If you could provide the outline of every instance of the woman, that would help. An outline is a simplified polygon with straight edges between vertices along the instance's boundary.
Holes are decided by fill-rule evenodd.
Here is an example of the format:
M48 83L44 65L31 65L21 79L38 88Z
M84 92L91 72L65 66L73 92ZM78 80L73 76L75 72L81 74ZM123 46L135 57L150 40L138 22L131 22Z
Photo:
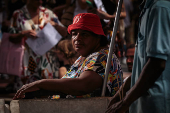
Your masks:
M77 52L81 55L75 62L71 67L70 69L62 79L45 79L41 80L25 85L19 90L17 92L15 96L14 95L14 99L24 98L24 93L29 92L36 91L42 89L52 91L56 91L61 92L68 95L68 98L70 94L71 95L75 97L77 96L86 97L100 96L103 83L104 76L107 58L108 51L107 42L107 38L106 38L101 25L99 17L97 15L90 13L80 13L74 17L73 22L68 28L68 33L72 35L72 41L73 47L75 50ZM114 53L113 52L110 71L108 78L107 85L107 96L109 96L114 95L117 90L118 90L118 86L121 85L120 82L122 78L122 72L121 68L120 63ZM118 79L116 79L116 76L118 76Z
M64 39L66 40L61 40L56 46L56 55L59 60L60 61L62 65L60 65L59 72L59 78L61 78L65 75L68 70L69 72L69 70L71 66L75 61L78 57L78 53L74 50L70 39Z
M62 36L65 36L67 34L67 30L66 29L59 21L57 17L52 11L41 6L42 4L42 0L27 0L26 5L22 8L18 10L15 11L12 18L12 25L11 25L15 30L16 33L15 34L11 34L10 39L11 42L17 43L24 40L24 41L28 38L33 38L31 39L37 38L36 34L38 34L36 32L41 30L45 26L47 22L50 22ZM22 74L23 76L21 77L22 81L21 83L20 77L16 79L15 89L16 89L20 88L22 84L28 83L41 79L49 78L53 78L54 74L53 76L54 71L52 69L49 61L48 54L41 56L36 55L28 46L26 42L25 44L25 48L23 62L23 69Z

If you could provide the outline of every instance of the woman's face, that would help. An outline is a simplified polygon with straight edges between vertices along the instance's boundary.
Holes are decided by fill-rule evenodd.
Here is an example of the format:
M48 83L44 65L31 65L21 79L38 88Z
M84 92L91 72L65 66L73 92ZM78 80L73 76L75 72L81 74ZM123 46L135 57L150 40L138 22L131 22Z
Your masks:
M76 52L80 53L83 57L85 57L94 52L100 47L100 38L88 31L82 30L73 30L72 33L72 42L73 48L74 48Z

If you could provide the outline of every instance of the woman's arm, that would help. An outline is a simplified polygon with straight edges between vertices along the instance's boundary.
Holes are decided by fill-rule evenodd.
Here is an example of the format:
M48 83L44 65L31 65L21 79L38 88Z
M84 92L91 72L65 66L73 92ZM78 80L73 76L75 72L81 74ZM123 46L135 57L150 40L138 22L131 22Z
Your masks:
M54 25L54 27L63 37L67 36L67 28L63 26L62 26L55 22L50 20L46 21L45 25L49 22L53 27ZM59 20L58 19L58 21L59 21Z
M67 71L66 67L62 66L64 67L60 67L59 70L59 79L60 79L65 75Z
M28 30L22 31L22 30L18 32L20 33L14 33L12 34L11 32L9 39L10 41L14 43L18 43L21 42L22 38L24 37L33 38L37 38L37 35L36 37L37 33L33 30ZM19 11L18 11L14 12L14 13L10 23L11 25L8 26L12 26L15 30L18 29L17 20L19 15Z
M102 19L107 19L114 20L116 16L116 12L112 15L109 14L105 12L100 9L97 9L97 15ZM120 19L124 19L126 17L126 13L125 8L123 3L122 6L120 15Z
M116 12L112 15L108 14L108 13L103 11L100 9L92 8L94 9L88 9L88 12L90 12L98 15L100 18L101 19L114 20L116 16ZM126 16L126 14L124 4L122 4L122 7L120 15L120 19L124 19Z
M55 23L54 26L57 31L64 37L66 37L68 33L67 32L67 28L63 26L58 25L60 24Z
M81 77L75 78L66 78L55 80L54 79L50 81L46 80L42 80L38 86L41 90L42 89L53 91L58 91L66 94L75 95L81 95L86 94L91 92L97 88L98 88L102 86L102 81L103 81L100 75L99 76L96 72L92 71L87 71L83 72L80 76ZM50 86L52 87L49 87Z
M101 76L95 72L93 71L85 71L79 76L81 77L76 78L72 78L54 79L45 79L33 82L29 84L24 85L21 89L17 91L16 96L15 94L14 99L24 98L24 94L27 92L29 92L36 91L41 89L45 90L61 92L66 94L75 95L81 95L89 93L96 89L101 87L103 82L103 80Z
M10 34L9 40L14 43L18 43L21 42L22 38L26 36L26 37L33 38L37 38L37 34L36 36L37 33L33 30L27 30L25 31L21 31L20 33Z

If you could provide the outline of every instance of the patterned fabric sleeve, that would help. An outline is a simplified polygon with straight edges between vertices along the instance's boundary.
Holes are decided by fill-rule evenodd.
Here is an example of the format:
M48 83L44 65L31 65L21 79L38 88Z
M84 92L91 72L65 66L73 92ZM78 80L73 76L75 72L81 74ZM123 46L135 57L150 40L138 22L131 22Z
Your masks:
M120 64L116 56L115 55L114 53L112 56L111 65L108 77L107 84L107 91L106 91L108 96L113 96L119 88L121 85L121 80L123 79L122 77L123 75ZM108 51L106 50L104 51L97 52L97 53L92 55L88 58L86 59L88 60L85 65L84 71L87 70L92 70L99 74L104 80L106 66L107 58Z
M103 62L106 62L106 55L102 54L100 54L95 57L91 59L90 63L87 64L88 70L92 70L99 74L103 79L104 77L105 69L105 65L102 65Z
M87 57L83 63L84 64L80 64L82 57L80 56L71 67L70 72L69 70L63 78L75 78L79 77L80 74L85 71L90 70L95 71L97 73L104 79L105 73L106 64L107 60L108 49L104 49L97 52L93 53ZM106 96L113 96L119 88L121 86L122 74L123 74L121 68L120 63L115 54L112 55L111 65L108 77L107 84L106 92ZM101 94L102 89L100 88L98 89L97 89L91 93L86 95L83 95L83 97L89 97L100 96Z
M103 78L105 76L103 74L105 70L105 66L104 68L101 63L101 59L99 59L103 56L104 57L106 56L103 54L99 54L101 53L98 52L94 53L87 58L86 59L84 62L82 67L84 68L81 70L81 73L87 70L91 70L96 72L97 73Z
M8 32L11 33L17 33L21 31L21 27L18 22L19 17L21 12L20 10L18 10L14 11L14 12L10 21L11 21L10 27Z

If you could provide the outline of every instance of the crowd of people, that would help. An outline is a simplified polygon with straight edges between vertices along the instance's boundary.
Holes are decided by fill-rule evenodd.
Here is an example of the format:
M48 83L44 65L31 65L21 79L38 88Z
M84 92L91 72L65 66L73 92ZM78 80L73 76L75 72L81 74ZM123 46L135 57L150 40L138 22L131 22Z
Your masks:
M90 0L89 1L83 0L67 0L63 1L51 0L41 0L37 1L25 0L11 0L5 1L1 1L1 34L6 32L10 32L11 34L9 38L12 43L18 43L29 38L33 39L37 38L36 33L42 29L48 22L55 27L56 30L61 34L62 38L60 42L43 56L37 56L29 47L26 43L24 44L25 48L24 52L22 74L21 77L10 75L5 74L1 74L1 79L11 78L13 82L14 86L12 91L13 92L17 91L23 85L37 80L49 78L61 78L68 71L70 67L78 57L78 53L71 47L72 45L67 42L71 41L71 35L67 32L67 28L73 21L73 17L78 14L83 13L93 13L98 15L100 19L104 33L109 41L110 41L112 34L113 25L116 11L117 3L119 1L114 1ZM133 8L132 1L128 0L125 0L123 4L120 16L120 20L114 48L115 55L119 58L126 58L126 45L135 43L133 37L130 33L130 29L127 35L125 31L126 26L132 26L131 22L132 18L130 16L133 12ZM30 69L30 63L33 63L35 69ZM71 11L70 6L72 9L72 15L66 11ZM107 8L113 6L111 9ZM71 55L68 54L71 53ZM46 65L43 64L46 63Z
M16 44L24 40L24 52L22 66L21 76L2 74L0 76L0 80L10 78L10 85L12 92L16 93L13 99L17 99L24 98L26 93L41 90L56 91L62 93L62 97L67 98L80 98L101 96L102 88L105 75L106 65L109 50L109 46L112 35L118 0L65 0L61 1L57 0L3 0L0 5L1 19L0 24L2 37L5 32L10 32L9 41ZM131 113L163 113L170 112L169 107L169 94L168 90L169 86L168 68L169 62L169 44L170 42L168 38L169 34L169 19L170 21L169 10L170 2L166 0L145 0L141 1L135 0L123 0L121 12L113 50L107 83L106 96L113 96L108 106L107 113L123 113L127 111ZM37 39L37 32L42 30L49 22L61 36L61 40L56 45L43 55L38 55L30 48L26 42L27 39ZM121 67L121 63L127 64L128 71L132 73L123 82L123 72ZM123 93L122 97L120 99L120 93ZM143 11L138 11L140 7Z

